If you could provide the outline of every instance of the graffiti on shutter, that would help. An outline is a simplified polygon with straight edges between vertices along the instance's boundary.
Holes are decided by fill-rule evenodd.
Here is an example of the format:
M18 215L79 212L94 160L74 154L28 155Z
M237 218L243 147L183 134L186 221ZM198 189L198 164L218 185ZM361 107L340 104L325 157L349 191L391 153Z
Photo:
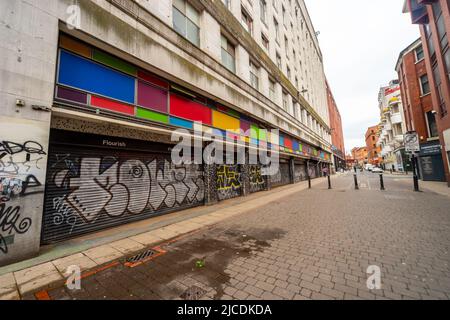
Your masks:
M204 188L203 173L200 166L196 165L175 166L170 161L168 156L145 154L115 154L99 156L77 152L71 153L69 149L67 153L56 153L50 155L50 166L47 180L46 205L44 217L44 224L43 243L73 237L77 235L108 227L142 219L150 216L169 212L202 204L204 200Z
M301 164L295 163L295 167L294 171L295 177L295 182L300 182L306 180L307 180L306 164Z
M250 189L250 192L253 193L262 191L266 189L266 180L264 176L262 176L262 169L260 165L250 165L249 168Z
M277 173L271 177L272 181L272 184L274 187L279 186L285 185L290 183L290 172L289 163L280 163L279 169Z
M241 196L242 191L241 178L241 174L239 170L239 165L217 165L217 192L219 201L237 197Z

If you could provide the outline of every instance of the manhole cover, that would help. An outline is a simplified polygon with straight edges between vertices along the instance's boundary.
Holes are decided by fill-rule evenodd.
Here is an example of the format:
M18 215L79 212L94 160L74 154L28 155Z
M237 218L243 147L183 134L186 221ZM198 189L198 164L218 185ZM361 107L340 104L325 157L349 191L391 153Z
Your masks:
M184 300L198 300L202 298L202 297L208 292L203 289L197 286L192 286L186 290L180 297Z
M125 265L129 267L134 267L148 261L157 257L165 253L165 251L156 249L157 248L152 248L154 249L149 249L142 252L131 257L126 260Z

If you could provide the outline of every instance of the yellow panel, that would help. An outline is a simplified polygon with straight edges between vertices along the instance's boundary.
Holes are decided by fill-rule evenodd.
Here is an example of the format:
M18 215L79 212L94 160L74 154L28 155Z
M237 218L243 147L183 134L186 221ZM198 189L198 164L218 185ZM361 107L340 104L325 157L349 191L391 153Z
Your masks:
M236 133L240 133L240 120L220 112L214 111L213 112L213 127L214 127Z
M61 47L68 50L78 54L87 58L91 58L91 49L87 46L82 43L64 35L60 35L60 47Z

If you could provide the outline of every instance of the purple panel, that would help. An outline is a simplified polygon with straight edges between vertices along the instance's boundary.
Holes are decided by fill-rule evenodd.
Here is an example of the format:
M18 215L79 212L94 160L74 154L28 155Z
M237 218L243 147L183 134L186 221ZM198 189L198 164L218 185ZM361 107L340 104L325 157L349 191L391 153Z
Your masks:
M142 107L157 111L159 112L168 113L168 95L167 91L151 86L139 81L138 84L138 105L142 106Z
M247 121L241 119L240 122L241 126L240 126L244 133L245 133L249 130L250 130L251 127L251 123Z
M61 87L57 87L57 97L63 99L83 104L87 104L87 94L74 90L66 88Z

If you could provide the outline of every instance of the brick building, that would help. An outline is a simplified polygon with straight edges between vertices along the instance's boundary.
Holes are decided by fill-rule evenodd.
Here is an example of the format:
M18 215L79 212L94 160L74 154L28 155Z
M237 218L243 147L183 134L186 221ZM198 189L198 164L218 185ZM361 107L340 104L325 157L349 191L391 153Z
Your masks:
M336 170L343 169L347 168L346 167L345 152L344 139L341 116L332 92L327 80L326 83L327 95L328 103L329 115L331 135L334 166Z
M372 164L373 165L379 165L381 161L381 147L377 144L380 128L379 124L375 126L369 127L367 131L366 132L365 136L367 151L368 163Z
M424 180L445 181L445 174L443 162L441 154L441 146L436 118L437 113L433 108L429 78L426 68L425 57L424 51L421 39L418 39L402 51L399 56L396 66L396 70L399 76L399 80L404 110L404 118L407 131L417 131L420 140L421 150L419 157L419 176Z
M434 111L436 112L436 121L442 148L441 153L443 160L447 182L450 188L450 117L449 113L450 103L450 81L449 77L450 69L450 48L449 44L450 24L450 3L446 0L405 0L404 12L410 12L412 23L420 26L420 30L426 66Z
M352 149L351 153L355 163L360 166L363 166L368 163L368 154L367 147L356 147Z

